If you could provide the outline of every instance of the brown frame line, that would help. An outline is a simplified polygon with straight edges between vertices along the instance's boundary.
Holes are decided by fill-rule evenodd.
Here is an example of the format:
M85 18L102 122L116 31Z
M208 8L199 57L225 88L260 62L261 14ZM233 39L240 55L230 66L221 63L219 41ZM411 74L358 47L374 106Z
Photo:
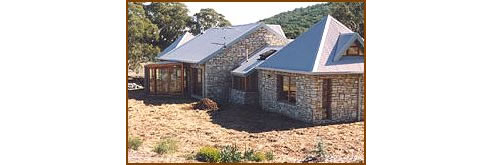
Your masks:
M367 4L366 0L280 0L276 1L272 0L263 1L259 0L233 0L235 1L227 0L209 0L205 1L195 0L182 0L178 1L166 0L126 0L126 4L125 13L126 17L125 21L126 33L126 57L125 61L126 67L126 82L125 86L126 94L126 138L126 164L129 165L148 164L148 165L171 164L178 164L176 163L129 163L128 160L128 113L128 91L127 87L128 81L128 3L131 2L364 2L364 37L364 71L363 75L364 87L364 133L364 158L363 163L319 163L322 164L331 164L336 165L340 164L347 165L365 165L367 158L367 146L366 142L367 126L367 121L366 114L367 109L366 102L367 92L366 73L367 69L366 69L367 35L367 13L366 15L367 10L366 6ZM268 163L271 164L295 164L293 163ZM240 164L238 163L223 163L226 164ZM181 164L186 164L185 162Z

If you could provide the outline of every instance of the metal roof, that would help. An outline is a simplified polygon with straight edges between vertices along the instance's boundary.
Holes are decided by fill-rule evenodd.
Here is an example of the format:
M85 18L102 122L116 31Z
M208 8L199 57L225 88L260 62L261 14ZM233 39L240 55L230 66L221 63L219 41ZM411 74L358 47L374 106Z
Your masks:
M158 54L156 58L158 58L163 55L178 47L182 45L188 41L194 38L195 36L188 32L184 32L186 33L177 38L174 42L161 52Z
M279 51L278 51L276 55L268 59L256 68L262 69L311 74L336 73L363 73L364 59L363 57L341 57L337 62L334 59L337 47L339 47L338 51L343 51L347 49L346 45L351 43L357 39L362 42L364 41L359 35L355 33L331 16L329 15L324 18Z
M241 65L232 71L230 72L234 75L239 76L243 76L243 77L247 76L252 73L256 67L264 62L266 60L257 60L260 59L260 55L270 50L279 50L284 46L268 46L266 47L265 47L256 52L252 53L252 55L250 55L248 60L246 60L240 64ZM269 56L270 57L272 57L276 52Z
M252 24L238 25L229 27L213 28L206 30L203 34L199 35L177 48L172 50L165 55L158 58L158 59L162 60L182 62L191 63L203 63L217 54L225 47L229 46L237 42L244 37L253 32L257 29L263 27L281 37L286 35L281 34L269 27L263 23L250 23Z

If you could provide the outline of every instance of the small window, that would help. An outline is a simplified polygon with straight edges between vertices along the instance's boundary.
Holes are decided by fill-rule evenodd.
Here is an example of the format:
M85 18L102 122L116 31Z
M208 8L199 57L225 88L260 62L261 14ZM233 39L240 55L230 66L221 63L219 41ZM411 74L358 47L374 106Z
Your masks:
M290 103L296 103L296 85L295 80L293 77L289 76L278 75L277 80L278 84L278 100L282 101L286 101Z
M351 56L363 56L364 54L364 50L360 43L356 41L357 42L355 42L349 47L345 53L346 55Z
M247 92L257 92L258 88L257 83L257 79L256 75L251 75L247 77L245 77L233 76L233 89L234 89Z
M233 77L233 88L237 90L244 91L245 89L245 79L244 77L234 76Z

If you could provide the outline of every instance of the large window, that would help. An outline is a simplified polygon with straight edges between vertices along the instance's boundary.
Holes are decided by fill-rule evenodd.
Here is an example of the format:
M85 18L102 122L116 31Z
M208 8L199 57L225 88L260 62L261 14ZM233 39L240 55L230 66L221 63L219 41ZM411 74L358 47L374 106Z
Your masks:
M278 75L277 78L278 99L278 100L282 101L286 101L291 103L295 103L296 101L296 83L294 77L290 76L286 76Z
M148 66L148 75L147 79L149 84L148 83L149 92L152 94L163 95L167 95L182 94L183 92L182 85L183 81L182 72L182 65L155 65L153 66Z
M258 90L257 83L257 76L255 75L251 75L247 77L245 77L233 76L233 89L249 92L257 92Z
M347 51L345 53L346 55L351 56L363 56L364 54L364 50L360 43L356 41L347 49Z

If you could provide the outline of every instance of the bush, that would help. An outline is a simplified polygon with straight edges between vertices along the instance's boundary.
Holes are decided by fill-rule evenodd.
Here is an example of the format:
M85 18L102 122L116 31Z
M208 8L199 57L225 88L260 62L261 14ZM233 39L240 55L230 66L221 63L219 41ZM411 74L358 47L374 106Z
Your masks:
M253 156L253 161L258 162L267 160L266 159L266 157L264 153L262 152L255 152Z
M238 149L236 145L232 146L227 146L223 149L221 150L220 155L220 162L229 163L233 163L240 162L241 160L241 152L238 152Z
M324 148L325 148L324 145L325 144L321 141L319 141L316 146L315 150L313 151L316 155L316 157L324 159L325 157L326 159L326 152Z
M213 147L202 147L197 154L197 160L202 161L213 163L221 161L220 160L220 153L218 149Z
M266 160L270 161L274 159L274 155L272 151L270 151L266 153Z
M219 109L217 103L212 100L208 98L204 98L202 99L197 103L193 105L194 110L195 109L206 110L217 110Z
M258 162L266 160L266 157L264 153L260 152L256 152L252 149L248 149L246 148L244 153L243 155L243 159L249 161L253 161Z
M128 142L128 148L130 149L137 150L140 145L141 147L142 142L138 137L132 138L134 137L129 137Z
M243 155L243 159L250 161L254 161L254 150L252 149L248 149L246 148L244 153Z
M176 151L177 149L177 142L171 139L166 138L160 142L155 146L154 147L153 151L159 154L167 153L171 153Z

